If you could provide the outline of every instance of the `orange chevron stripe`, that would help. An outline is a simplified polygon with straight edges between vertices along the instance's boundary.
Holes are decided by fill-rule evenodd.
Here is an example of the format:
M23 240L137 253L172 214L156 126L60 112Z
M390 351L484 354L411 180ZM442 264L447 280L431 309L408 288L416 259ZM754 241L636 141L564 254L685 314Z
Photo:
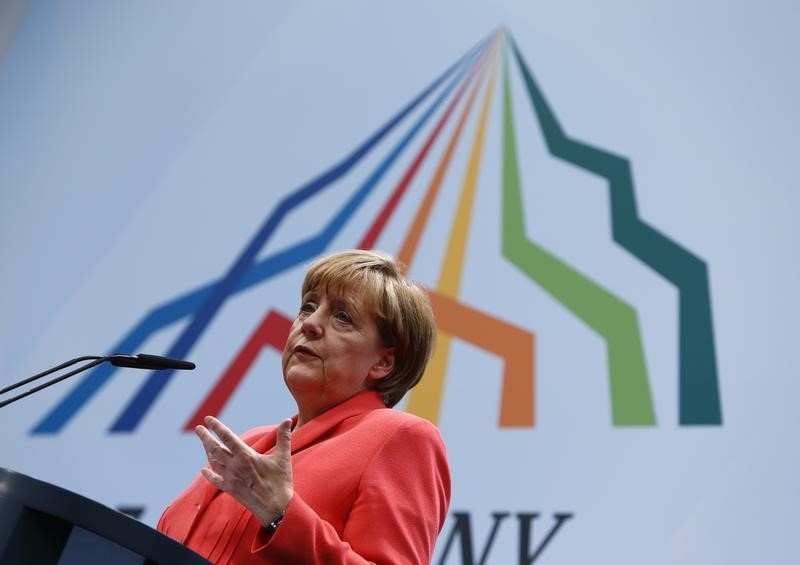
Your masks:
M458 337L503 357L505 361L499 418L501 426L533 426L535 421L534 410L535 379L534 372L534 337L531 333L481 313L457 302L457 298L463 271L463 264L485 136L486 125L496 77L497 61L497 42L493 48L491 76L482 105L479 123L471 151L457 211L439 284L440 292L430 292L439 330L439 344L422 381L410 394L407 410L438 423L449 356L451 336ZM398 257L406 264L410 264L456 145L477 93L477 84L472 92L428 191Z
M441 330L483 349L491 352L504 359L505 365L503 369L499 421L500 427L531 427L535 425L535 373L534 362L535 338L533 334L523 329L466 306L441 293L431 292L430 297L438 325ZM426 374L424 382L431 376Z

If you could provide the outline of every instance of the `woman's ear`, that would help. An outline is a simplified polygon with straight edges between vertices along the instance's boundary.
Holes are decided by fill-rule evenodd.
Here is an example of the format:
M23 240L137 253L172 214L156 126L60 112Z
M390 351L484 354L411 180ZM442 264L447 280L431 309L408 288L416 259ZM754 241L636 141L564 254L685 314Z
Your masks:
M377 380L387 376L393 372L395 364L396 347L390 347L383 350L381 356L378 360L372 367L368 376L372 379Z

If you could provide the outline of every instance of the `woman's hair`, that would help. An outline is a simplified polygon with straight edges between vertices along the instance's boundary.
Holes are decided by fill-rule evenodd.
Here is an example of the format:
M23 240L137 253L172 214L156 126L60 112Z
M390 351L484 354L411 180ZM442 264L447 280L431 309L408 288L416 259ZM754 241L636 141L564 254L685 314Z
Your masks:
M328 292L356 291L364 301L376 323L380 337L385 346L395 347L395 362L393 370L389 375L375 381L374 389L383 393L385 404L390 407L396 405L408 391L419 382L433 350L436 328L430 303L426 292L420 285L405 277L396 261L386 254L363 250L352 250L337 253L324 257L313 264L307 273L302 286L301 296L321 286Z

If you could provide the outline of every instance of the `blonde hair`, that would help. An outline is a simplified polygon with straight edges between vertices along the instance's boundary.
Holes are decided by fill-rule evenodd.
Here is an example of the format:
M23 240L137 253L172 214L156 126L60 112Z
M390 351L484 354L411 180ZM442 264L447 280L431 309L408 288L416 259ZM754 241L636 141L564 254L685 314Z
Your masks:
M311 266L303 282L301 296L312 290L322 287L328 292L356 291L363 300L375 320L381 340L386 347L395 347L395 364L391 373L375 382L374 389L383 393L385 404L390 407L396 405L408 391L420 381L433 349L436 331L432 310L426 291L420 285L405 277L396 261L390 256L379 252L360 250L352 250L336 253L320 259Z

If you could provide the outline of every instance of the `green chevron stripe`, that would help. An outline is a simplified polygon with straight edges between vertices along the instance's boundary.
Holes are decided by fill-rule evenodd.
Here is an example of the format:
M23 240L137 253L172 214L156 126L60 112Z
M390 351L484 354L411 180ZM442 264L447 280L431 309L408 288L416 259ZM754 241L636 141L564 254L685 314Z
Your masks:
M607 348L613 425L655 426L655 418L636 313L634 309L526 237L515 137L512 104L509 82L507 49L504 50L503 105L503 219L502 246L504 256L580 319L605 339Z
M528 91L531 103L539 121L549 151L553 156L606 178L609 184L612 232L614 241L677 287L679 295L679 420L681 425L720 425L722 421L719 393L707 267L704 261L640 219L637 212L629 160L569 138L564 133L543 94L539 89L513 38L507 34Z

